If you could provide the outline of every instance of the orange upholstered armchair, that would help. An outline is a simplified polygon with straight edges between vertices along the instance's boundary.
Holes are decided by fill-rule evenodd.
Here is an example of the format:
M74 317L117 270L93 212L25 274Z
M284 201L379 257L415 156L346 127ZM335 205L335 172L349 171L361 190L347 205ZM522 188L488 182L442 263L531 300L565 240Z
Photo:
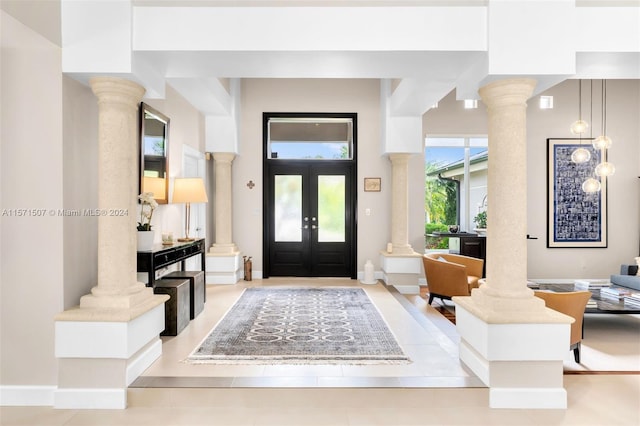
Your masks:
M423 255L423 259L425 274L429 291L429 299L428 303L431 304L435 296L441 299L450 299L454 296L466 296L470 295L471 289L478 287L478 281L482 276L484 260L466 256L441 253L431 253Z
M553 292L535 291L534 295L544 300L547 307L554 310L574 318L575 320L571 325L570 348L574 353L574 358L576 363L580 363L580 346L582 338L582 330L584 313L587 303L591 296L591 291L565 292Z

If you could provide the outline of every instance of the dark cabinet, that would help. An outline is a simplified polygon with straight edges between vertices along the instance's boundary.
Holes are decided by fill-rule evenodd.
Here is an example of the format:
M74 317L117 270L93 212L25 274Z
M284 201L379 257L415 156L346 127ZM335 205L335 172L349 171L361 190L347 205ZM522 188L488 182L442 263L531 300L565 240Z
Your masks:
M460 249L459 253L453 253L456 254L483 259L485 262L483 266L483 277L486 277L486 236L482 236L477 234L464 232L456 233L443 232L441 233L434 232L433 234L429 234L428 236L435 237L439 237L458 238L460 241Z

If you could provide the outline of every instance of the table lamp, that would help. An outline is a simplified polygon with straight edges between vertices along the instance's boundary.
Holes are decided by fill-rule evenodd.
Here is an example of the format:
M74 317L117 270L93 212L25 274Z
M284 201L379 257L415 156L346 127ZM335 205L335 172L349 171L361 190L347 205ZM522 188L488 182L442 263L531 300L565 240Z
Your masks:
M185 238L178 238L178 242L183 242L194 241L194 238L189 238L190 222L190 203L206 203L208 200L203 180L200 178L176 178L174 182L173 198L172 203L185 203L185 211L186 217L185 234Z

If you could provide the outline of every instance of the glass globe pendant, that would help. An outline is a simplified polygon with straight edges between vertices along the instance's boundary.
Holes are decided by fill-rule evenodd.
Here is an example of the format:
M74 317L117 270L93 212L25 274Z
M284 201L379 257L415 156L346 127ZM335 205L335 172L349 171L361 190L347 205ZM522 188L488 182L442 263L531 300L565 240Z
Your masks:
M592 144L594 148L599 150L603 149L607 149L612 145L612 141L608 136L602 135L598 137L594 140L593 140Z
M573 151L571 155L571 160L575 163L579 164L580 163L584 163L590 160L591 156L590 152L586 149L581 147Z
M611 163L607 162L603 162L599 164L598 164L595 169L595 174L598 176L610 176L614 175L615 171L615 166Z
M580 134L585 133L589 126L587 122L581 119L580 119L576 121L571 125L570 130L573 134Z
M582 190L585 192L589 193L593 193L598 191L601 189L601 185L599 181L597 179L593 178L588 178L590 179L585 180L582 185Z

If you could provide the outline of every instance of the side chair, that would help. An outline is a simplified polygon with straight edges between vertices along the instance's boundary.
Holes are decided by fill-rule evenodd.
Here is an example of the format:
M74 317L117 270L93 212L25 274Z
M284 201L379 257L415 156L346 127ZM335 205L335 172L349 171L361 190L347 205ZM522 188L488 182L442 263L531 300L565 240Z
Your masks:
M534 291L534 295L544 300L547 307L574 318L575 320L571 325L570 346L570 350L573 350L575 362L580 364L580 348L583 332L583 321L585 309L588 301L591 297L591 291L563 292L556 292Z
M484 260L466 256L443 253L429 253L422 256L427 284L429 291L429 298L428 302L430 305L436 296L442 300L449 300L454 296L467 296L471 294L471 289L479 287L478 282L482 275Z

